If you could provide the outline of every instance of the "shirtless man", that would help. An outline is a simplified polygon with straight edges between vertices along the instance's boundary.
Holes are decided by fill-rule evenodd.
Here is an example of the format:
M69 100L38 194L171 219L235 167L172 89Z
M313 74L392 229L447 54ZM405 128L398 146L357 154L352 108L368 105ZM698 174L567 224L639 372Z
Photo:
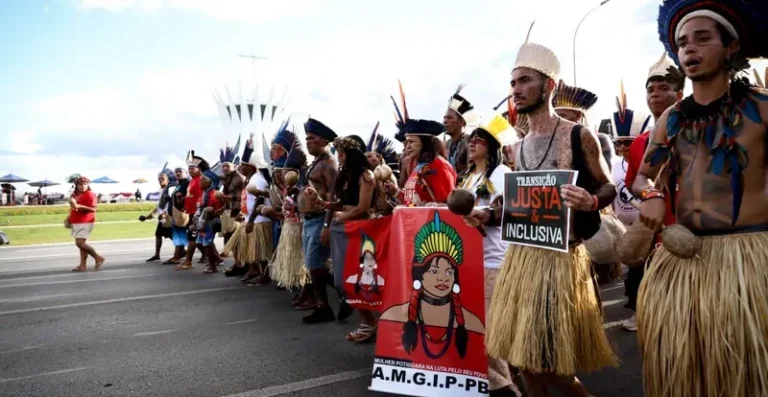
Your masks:
M685 397L726 395L733 397L765 395L768 373L768 303L765 297L768 273L765 261L768 254L768 206L766 160L766 122L768 118L768 92L731 79L734 72L746 67L745 59L765 57L768 53L763 42L766 32L762 30L768 9L764 4L720 0L714 7L706 2L687 1L683 6L667 1L660 7L659 30L668 52L675 57L683 72L692 81L693 94L663 113L652 136L645 160L633 185L633 193L641 199L640 220L655 231L663 228L666 212L665 197L669 196L671 187L678 186L677 197L672 197L678 223L696 234L701 244L695 257L683 260L662 247L654 254L639 290L637 308L638 330L646 395ZM653 184L663 167L662 185ZM723 114L737 116L724 121L729 124L723 127Z
M318 305L313 313L303 318L304 324L310 324L334 321L336 317L329 305L326 283L332 282L326 263L330 255L330 237L329 220L326 220L329 205L332 201L331 191L338 173L338 161L330 152L330 144L337 136L335 132L319 121L309 118L304 127L307 134L306 141L307 151L314 157L314 161L309 168L307 175L308 183L300 189L298 200L298 208L303 220L303 247L305 251L305 264L309 270ZM352 313L351 308L343 302L339 314L339 319L348 318Z
M559 72L559 62L552 51L540 45L526 43L519 51L511 82L515 107L518 113L527 115L530 127L528 135L514 147L516 170L580 170L577 185L564 185L560 191L565 205L571 208L570 254L521 245L509 245L491 302L490 314L493 319L486 340L489 356L505 360L521 370L529 397L547 396L547 385L554 386L567 396L590 396L575 376L576 371L589 371L618 364L604 332L601 312L590 276L590 260L581 242L598 231L599 210L610 205L615 197L615 187L610 182L608 170L595 134L586 128L555 115L551 100ZM482 222L499 225L501 217L488 210L475 210L467 220L471 224ZM579 147L572 151L572 137L580 141ZM566 323L557 319L569 318Z

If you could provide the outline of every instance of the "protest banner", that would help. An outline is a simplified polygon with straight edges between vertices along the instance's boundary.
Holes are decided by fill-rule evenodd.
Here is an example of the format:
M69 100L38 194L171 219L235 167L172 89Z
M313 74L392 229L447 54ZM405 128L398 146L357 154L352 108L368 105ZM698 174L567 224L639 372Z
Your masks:
M352 307L357 309L379 311L382 304L382 295L385 287L389 262L388 257L392 217L388 216L371 220L335 222L331 225L331 256L333 261L343 261L344 265L342 275L334 275L336 279L336 285L343 285L346 300Z
M570 208L565 207L560 190L563 185L574 184L578 175L578 171L566 170L548 170L544 171L522 171L505 174L504 205L501 230L502 239L511 243L564 252L568 252L569 247L570 217Z
M391 238L398 240L398 246L389 252L389 268L378 330L371 390L413 396L438 397L480 396L488 394L487 368L484 340L485 327L484 296L483 241L479 233L446 208L398 208L394 212L391 227Z

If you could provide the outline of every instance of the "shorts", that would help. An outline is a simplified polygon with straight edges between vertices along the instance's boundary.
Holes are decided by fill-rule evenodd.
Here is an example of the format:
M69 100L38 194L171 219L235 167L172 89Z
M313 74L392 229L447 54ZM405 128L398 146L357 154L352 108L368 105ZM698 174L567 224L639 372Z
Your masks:
M216 234L213 229L210 225L206 225L203 231L197 233L196 243L204 247L207 247L212 245L214 241Z
M163 227L161 223L158 222L155 233L155 236L163 238L170 239L172 238L172 228L167 228Z
M187 229L183 227L172 226L172 239L174 247L182 247L186 246L188 242L187 233Z
M330 247L322 246L320 236L323 229L324 219L323 215L318 217L304 220L303 226L302 237L303 246L305 251L305 264L308 270L321 269L326 268L326 262L330 255Z
M190 224L186 230L187 236L187 241L190 242L196 242L198 238L198 231L195 226L191 221Z
M78 224L72 224L71 232L71 236L77 239L88 239L92 232L94 227L94 223L80 223Z

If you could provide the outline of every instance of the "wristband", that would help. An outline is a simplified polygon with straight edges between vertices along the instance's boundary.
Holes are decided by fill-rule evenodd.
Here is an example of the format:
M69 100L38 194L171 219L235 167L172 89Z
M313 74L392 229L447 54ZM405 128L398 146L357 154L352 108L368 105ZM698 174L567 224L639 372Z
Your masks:
M661 193L661 191L652 186L645 189L641 192L640 199L644 201L648 195L652 194L653 193Z
M658 198L664 199L666 197L665 196L662 192L658 191L652 191L645 195L642 200L644 202L651 199Z

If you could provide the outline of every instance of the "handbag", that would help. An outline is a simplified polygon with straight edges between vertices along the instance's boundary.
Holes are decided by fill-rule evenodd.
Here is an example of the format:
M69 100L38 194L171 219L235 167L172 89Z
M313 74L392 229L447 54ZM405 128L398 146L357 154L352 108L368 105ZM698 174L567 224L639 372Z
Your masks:
M189 215L185 212L178 209L174 206L172 210L172 215L173 223L178 227L186 227L189 222Z

